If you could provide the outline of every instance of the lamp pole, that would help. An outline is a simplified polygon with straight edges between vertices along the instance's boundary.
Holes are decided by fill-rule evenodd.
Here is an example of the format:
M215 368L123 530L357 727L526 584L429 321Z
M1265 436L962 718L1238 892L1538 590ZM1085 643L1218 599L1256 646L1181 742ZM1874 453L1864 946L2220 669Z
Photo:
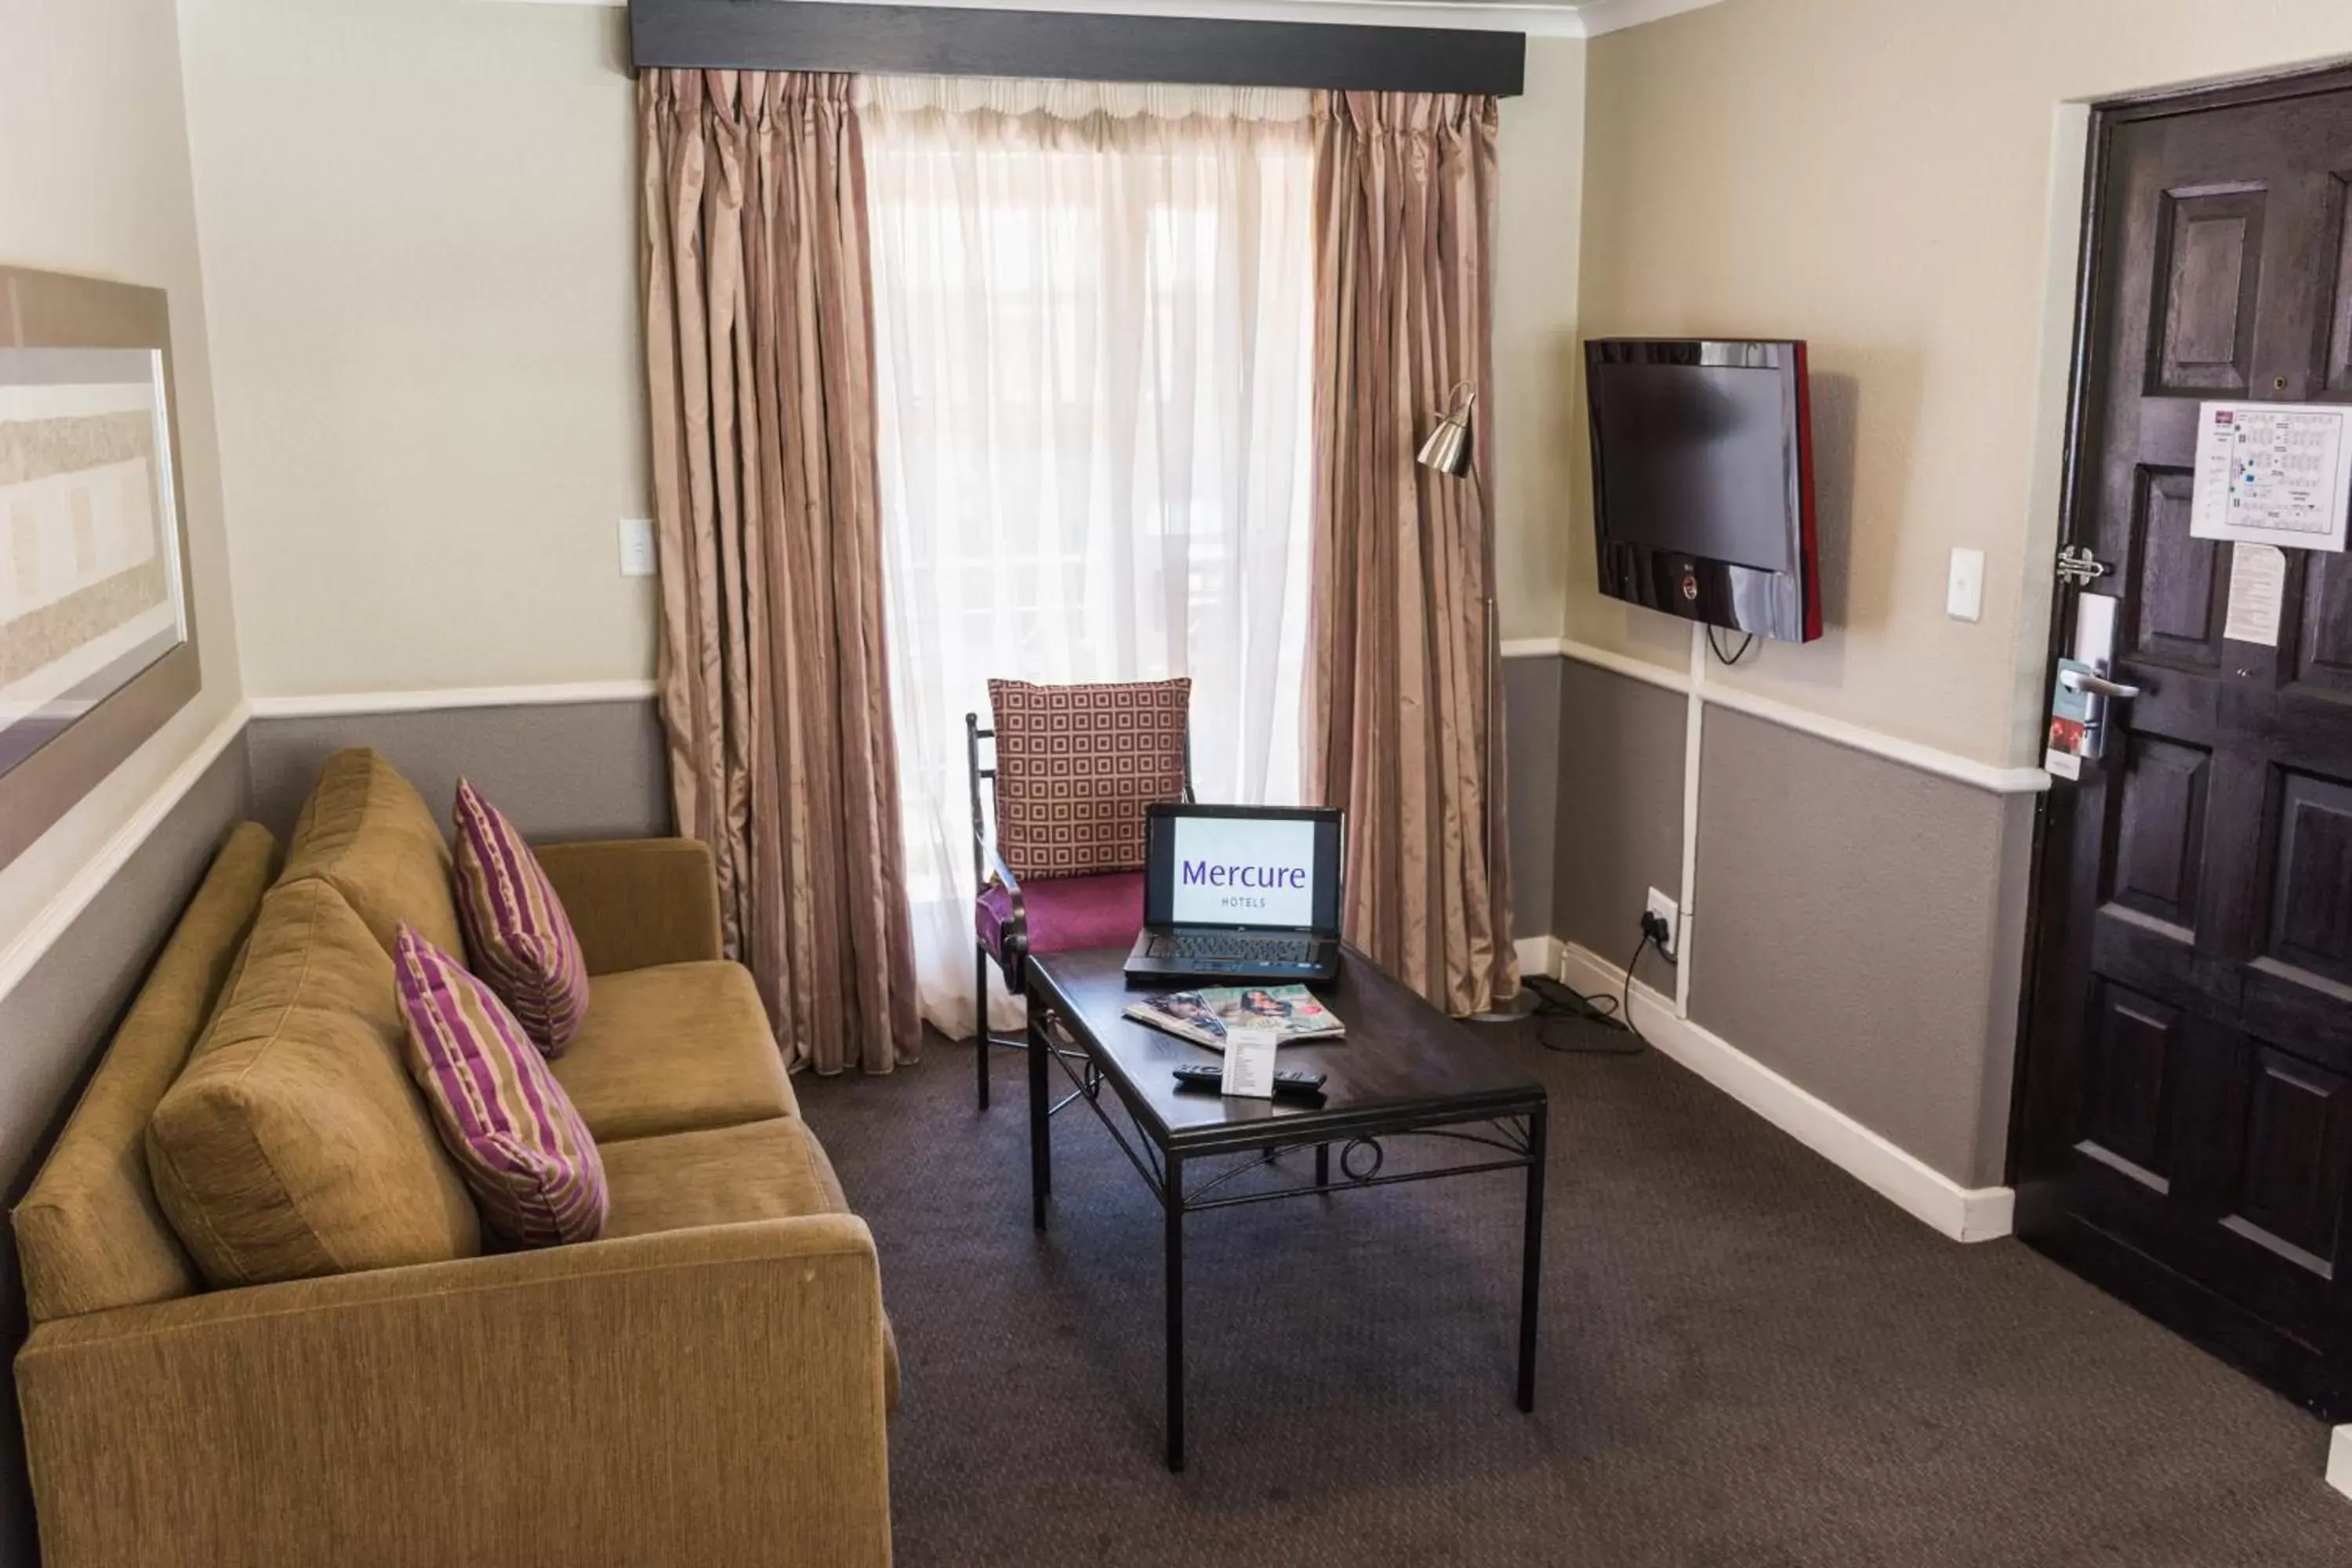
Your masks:
M1477 500L1484 534L1485 584L1482 662L1487 705L1485 742L1487 779L1482 796L1482 833L1489 856L1507 852L1498 840L1495 808L1496 782L1502 775L1503 762L1498 742L1503 728L1496 596L1495 593L1496 545L1482 478L1476 466L1474 419L1477 393L1465 380L1450 388L1446 400L1454 406L1439 416L1438 423L1415 454L1418 465L1456 479L1468 478ZM1475 1022L1510 1022L1534 1013L1541 999L1524 983L1507 998L1492 999L1488 1009L1471 1016Z

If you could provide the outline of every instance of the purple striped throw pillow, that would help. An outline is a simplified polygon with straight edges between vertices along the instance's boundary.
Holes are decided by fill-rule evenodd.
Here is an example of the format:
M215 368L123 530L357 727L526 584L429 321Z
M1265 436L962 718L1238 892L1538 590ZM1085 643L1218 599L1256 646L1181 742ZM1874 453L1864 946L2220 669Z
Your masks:
M593 1140L531 1041L490 987L404 924L400 927L394 955L396 986L407 1024L407 1063L446 1146L490 1230L510 1242L529 1248L597 1238L605 1224L608 1196L604 1167Z
M463 778L457 784L454 814L457 836L451 880L472 969L494 989L545 1055L552 1059L569 1045L585 1016L590 994L583 953L561 901L521 835Z

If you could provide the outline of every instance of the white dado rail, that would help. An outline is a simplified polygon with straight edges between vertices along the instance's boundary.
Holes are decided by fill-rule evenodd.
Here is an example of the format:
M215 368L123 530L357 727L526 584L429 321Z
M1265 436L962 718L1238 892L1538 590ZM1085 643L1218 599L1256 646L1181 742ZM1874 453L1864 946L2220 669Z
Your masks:
M1505 640L1500 650L1504 658L1562 657L1679 694L1696 694L1702 703L1737 711L1985 791L2002 795L2042 793L2049 788L2049 774L2036 767L1999 767L1965 756L1896 737L1735 687L1693 679L1687 671L1566 638Z
M650 700L656 695L656 683L649 678L591 682L261 697L249 700L250 715L257 719L331 717L469 709L599 704Z

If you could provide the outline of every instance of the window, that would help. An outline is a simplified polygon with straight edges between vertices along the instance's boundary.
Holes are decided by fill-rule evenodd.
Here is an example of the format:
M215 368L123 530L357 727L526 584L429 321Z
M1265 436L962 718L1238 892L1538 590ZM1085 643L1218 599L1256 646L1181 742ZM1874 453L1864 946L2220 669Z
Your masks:
M876 313L885 579L908 853L926 1016L953 1033L971 1026L971 853L963 714L985 711L988 678L1070 681L1192 677L1195 782L1203 799L1289 802L1297 798L1311 500L1313 162L1307 93L886 77L861 83Z

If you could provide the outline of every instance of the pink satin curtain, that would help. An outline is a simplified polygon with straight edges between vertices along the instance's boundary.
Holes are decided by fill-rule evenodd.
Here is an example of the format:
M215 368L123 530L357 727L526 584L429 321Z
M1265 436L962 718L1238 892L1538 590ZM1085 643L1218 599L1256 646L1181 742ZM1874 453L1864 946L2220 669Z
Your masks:
M1499 700L1491 654L1494 552L1486 498L1492 470L1488 421L1475 420L1477 479L1457 479L1417 467L1414 454L1456 383L1492 387L1490 243L1496 174L1497 105L1492 97L1409 93L1319 94L1317 104L1316 536L1305 745L1308 798L1349 811L1346 927L1352 941L1426 997L1457 1016L1481 1010L1520 983L1512 943Z
M728 944L755 975L789 1062L827 1074L853 1067L878 1074L914 1058L919 1037L883 625L872 323L862 162L849 78L819 74L651 70L639 79L646 332L661 605L658 683L679 826L715 849Z

